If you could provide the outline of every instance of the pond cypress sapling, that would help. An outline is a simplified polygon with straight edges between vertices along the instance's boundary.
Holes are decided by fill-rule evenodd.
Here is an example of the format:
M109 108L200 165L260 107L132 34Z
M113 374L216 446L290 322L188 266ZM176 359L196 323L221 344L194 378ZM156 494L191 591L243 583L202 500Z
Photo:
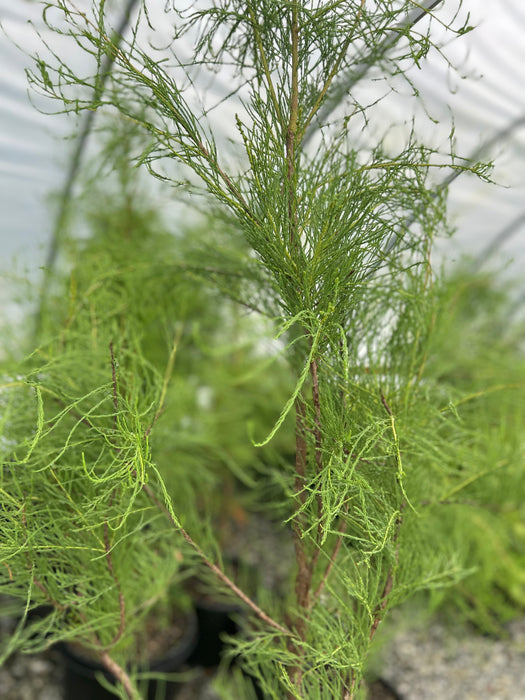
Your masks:
M442 555L427 552L417 530L420 501L436 498L438 488L426 478L432 469L454 464L454 451L444 449L455 428L454 418L439 411L440 396L425 384L425 364L436 311L430 256L434 236L446 232L445 190L435 173L468 170L487 178L488 168L423 144L413 127L396 149L388 148L369 120L377 108L376 81L409 78L407 71L427 59L433 46L431 31L438 20L430 9L410 2L340 0L332 2L226 0L215 3L167 4L163 21L173 34L164 54L144 34L156 21L146 1L128 40L114 43L106 1L94 0L87 8L65 0L44 3L47 24L72 40L92 58L94 75L77 74L58 50L48 62L39 57L29 78L41 92L61 101L66 111L109 108L145 130L150 141L136 157L159 179L186 184L182 191L202 194L207 208L233 231L241 231L252 253L236 272L245 275L241 303L274 319L284 344L294 388L269 433L254 441L261 446L270 442L292 420L295 458L272 472L287 494L287 519L295 540L295 580L284 602L273 601L269 613L248 597L203 550L166 502L172 524L220 580L253 612L253 630L237 645L247 669L258 678L268 697L353 698L364 692L361 684L368 652L385 612L417 589L456 581L462 574L444 541ZM207 71L212 77L227 72L231 84L221 103L229 104L236 137L234 145L225 145L214 133L214 111L196 71ZM97 88L105 55L113 58L113 70L103 94ZM471 29L466 22L446 30L460 36Z

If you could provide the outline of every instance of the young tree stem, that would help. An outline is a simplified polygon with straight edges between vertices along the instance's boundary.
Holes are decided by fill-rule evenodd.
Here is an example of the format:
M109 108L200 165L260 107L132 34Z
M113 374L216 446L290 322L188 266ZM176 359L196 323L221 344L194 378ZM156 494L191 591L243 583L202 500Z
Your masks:
M121 684L130 700L140 700L141 698L140 694L136 691L127 672L109 655L107 651L102 651L100 658L101 662L105 667Z

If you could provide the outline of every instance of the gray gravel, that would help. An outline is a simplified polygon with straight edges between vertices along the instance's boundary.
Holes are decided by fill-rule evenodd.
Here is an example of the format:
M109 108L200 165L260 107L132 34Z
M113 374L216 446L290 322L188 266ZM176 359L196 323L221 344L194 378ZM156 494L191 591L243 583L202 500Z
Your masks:
M48 652L37 656L27 656L19 654L13 655L0 670L0 698L7 700L63 700L62 687L62 668L55 652Z
M396 690L403 700L525 700L525 619L520 619L508 625L509 639L496 640L464 632L451 633L444 625L436 623L427 628L403 632L395 637L384 658L382 675Z

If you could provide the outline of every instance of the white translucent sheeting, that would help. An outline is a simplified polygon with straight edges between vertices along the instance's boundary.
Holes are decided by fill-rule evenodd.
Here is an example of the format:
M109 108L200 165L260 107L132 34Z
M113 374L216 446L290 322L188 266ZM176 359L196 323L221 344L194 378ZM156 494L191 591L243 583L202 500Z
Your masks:
M14 254L35 270L45 260L45 246L52 232L52 212L45 203L45 194L62 186L73 144L62 145L60 138L75 129L75 122L63 115L45 116L38 113L29 101L24 70L31 60L13 45L13 39L29 54L39 45L34 27L43 31L39 2L0 0L0 17L7 36L0 34L0 269L7 269ZM421 68L410 71L410 78L421 94L424 107L439 123L427 125L425 135L431 142L445 147L453 113L458 152L466 156L525 113L525 43L525 7L522 0L464 0L460 15L478 28L464 36L454 39L436 24L436 34L443 43L443 51L457 69L453 70L434 49ZM486 156L496 160L494 176L500 186L484 184L470 176L460 176L450 187L450 216L459 233L451 242L440 246L441 253L454 257L465 251L473 256L490 245L491 241L525 210L525 123L494 145ZM393 95L376 111L379 124L410 124L414 112L421 111L401 88L399 95ZM525 230L518 228L495 252L488 264L511 258L515 261L508 271L515 276L525 263ZM229 106L220 106L212 113L217 136L231 135L234 119ZM150 1L152 22L164 30L163 39L169 40L170 28L163 13L165 3ZM218 75L207 91L210 107L228 90L228 76ZM457 2L446 2L437 7L436 16L446 22ZM80 66L85 57L75 54L69 43L70 60ZM397 132L393 128L391 138L395 140ZM53 35L52 41L63 41Z

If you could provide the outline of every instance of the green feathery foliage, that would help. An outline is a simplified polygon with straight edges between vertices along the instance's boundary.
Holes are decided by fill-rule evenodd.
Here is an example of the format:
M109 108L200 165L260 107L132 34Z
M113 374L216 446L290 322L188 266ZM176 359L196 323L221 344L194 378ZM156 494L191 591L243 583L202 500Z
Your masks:
M439 184L439 172L468 171L487 179L488 167L421 144L414 126L394 150L367 123L378 94L361 88L402 78L435 48L431 31L439 18L412 1L366 0L192 3L182 11L168 2L163 21L173 34L162 52L155 47L153 14L145 1L129 38L115 42L105 0L80 7L69 0L43 2L47 25L80 47L90 59L93 74L76 72L64 54L47 45L48 58L37 57L29 80L44 94L60 101L64 110L103 109L116 113L126 126L142 129L145 144L129 157L201 204L209 224L170 269L168 240L144 234L152 214L137 214L127 227L125 210L115 209L115 221L82 252L71 278L70 310L45 328L44 343L5 385L3 493L10 530L4 574L28 600L53 603L52 638L79 636L79 628L96 636L95 645L110 651L122 628L122 613L106 600L129 596L129 610L140 608L140 592L151 579L160 590L192 568L195 557L206 564L220 589L230 591L250 612L245 635L232 641L232 649L269 698L352 699L365 696L363 676L377 629L390 608L419 591L438 591L459 581L468 590L474 540L459 541L474 517L469 502L480 485L479 511L487 504L486 475L497 480L503 420L501 414L488 451L491 387L481 389L485 398L472 401L473 384L454 381L454 371L443 371L443 303L430 264L433 238L448 233L445 211L446 186ZM252 598L226 574L217 537L200 524L194 484L216 484L219 463L235 472L252 491L251 506L280 516L294 542L295 559L286 590L274 597L262 588ZM225 312L214 321L208 304L218 289L232 301L272 321L286 364L270 356L247 376L253 352L237 365L220 352L220 372L202 348L223 348L233 325ZM210 410L191 402L191 375L173 374L174 358L216 392ZM203 75L213 78L228 75L228 91L214 108ZM232 116L232 142L220 138L213 126L221 108ZM187 332L186 318L197 318L207 331L204 344ZM254 445L240 448L240 428L250 415ZM222 419L230 411L231 442L224 444ZM105 55L112 57L112 76L101 76ZM123 694L133 695L132 683L123 671ZM231 400L244 380L245 402ZM462 35L470 26L444 27L450 34ZM125 578L132 557L139 574ZM229 399L220 401L218 389L230 386ZM199 504L208 514L214 505L206 498ZM63 536L64 514L69 513L68 537ZM106 577L102 595L93 586ZM254 444L263 456L256 462Z

